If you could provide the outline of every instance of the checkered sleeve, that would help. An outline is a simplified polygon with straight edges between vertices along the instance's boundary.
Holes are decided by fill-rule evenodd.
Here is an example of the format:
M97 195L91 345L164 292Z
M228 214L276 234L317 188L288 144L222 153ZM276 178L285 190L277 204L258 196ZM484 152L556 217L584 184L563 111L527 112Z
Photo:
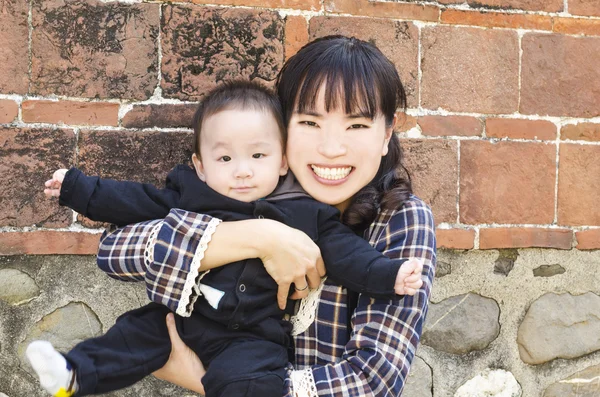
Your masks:
M124 281L145 281L147 293L151 301L164 305L181 316L189 316L194 302L199 295L198 282L206 272L200 272L200 264L212 236L220 220L206 215L193 213L173 208L165 219L138 223L104 233L101 239L97 261L99 267L111 277Z
M397 211L384 212L369 230L377 236L370 239L378 250L391 258L420 258L424 261L423 276L424 286L413 296L405 296L390 300L371 298L365 295L359 296L358 304L352 319L352 334L345 346L341 358L336 362L323 365L314 365L303 370L290 372L291 381L287 381L287 385L293 387L293 391L288 389L287 396L400 396L418 345L422 331L435 272L436 254L435 230L431 209L419 199L414 196ZM297 385L302 387L302 393L297 389Z

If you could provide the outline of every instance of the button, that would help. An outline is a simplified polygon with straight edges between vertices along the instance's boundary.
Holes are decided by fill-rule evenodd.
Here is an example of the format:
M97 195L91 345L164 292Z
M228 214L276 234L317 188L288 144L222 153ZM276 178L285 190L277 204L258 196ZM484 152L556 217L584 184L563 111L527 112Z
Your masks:
M246 291L246 287L245 284L240 284L239 287L240 292L244 292Z
M258 215L258 219L264 219L264 216L262 215Z
M232 327L232 329L236 330L239 329L239 324L233 324Z

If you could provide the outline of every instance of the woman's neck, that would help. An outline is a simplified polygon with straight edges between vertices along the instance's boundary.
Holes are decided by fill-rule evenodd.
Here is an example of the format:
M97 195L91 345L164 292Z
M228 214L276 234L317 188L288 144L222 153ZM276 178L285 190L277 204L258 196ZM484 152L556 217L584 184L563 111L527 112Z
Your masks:
M352 199L352 197L340 203L335 205L335 207L339 210L342 215L344 212L349 206Z

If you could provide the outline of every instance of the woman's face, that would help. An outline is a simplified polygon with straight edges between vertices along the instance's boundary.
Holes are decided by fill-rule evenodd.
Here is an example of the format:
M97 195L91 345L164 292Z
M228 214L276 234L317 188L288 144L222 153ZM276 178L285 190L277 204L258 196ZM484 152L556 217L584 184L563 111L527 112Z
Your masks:
M289 123L287 149L288 164L301 185L312 197L321 202L335 206L342 212L346 209L351 198L374 178L379 168L382 156L387 155L388 145L393 129L393 125L386 129L384 116L380 114L373 119L360 114L347 114L341 109L326 111L325 102L325 90L320 88L314 111L303 114L294 112Z

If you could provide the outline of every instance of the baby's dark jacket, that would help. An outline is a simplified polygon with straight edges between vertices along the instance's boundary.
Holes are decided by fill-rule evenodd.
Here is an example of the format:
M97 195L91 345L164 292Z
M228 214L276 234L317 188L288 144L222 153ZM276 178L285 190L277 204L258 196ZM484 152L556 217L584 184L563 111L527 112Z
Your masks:
M378 298L395 298L394 285L400 265L407 259L389 259L375 249L366 241L340 222L338 210L306 196L273 201L266 199L246 203L221 195L200 180L193 169L184 165L178 165L169 173L164 190L151 185L125 181L118 181L85 175L75 167L68 171L62 185L59 203L69 207L92 220L122 225L164 218L175 208L208 215L227 221L263 218L275 220L306 233L319 246L327 271L328 277L351 290ZM203 298L197 301L195 309L230 327L250 326L267 317L282 315L276 301L277 285L265 269L260 259L255 258L229 264L212 270L202 278L202 283L225 292L216 312Z

